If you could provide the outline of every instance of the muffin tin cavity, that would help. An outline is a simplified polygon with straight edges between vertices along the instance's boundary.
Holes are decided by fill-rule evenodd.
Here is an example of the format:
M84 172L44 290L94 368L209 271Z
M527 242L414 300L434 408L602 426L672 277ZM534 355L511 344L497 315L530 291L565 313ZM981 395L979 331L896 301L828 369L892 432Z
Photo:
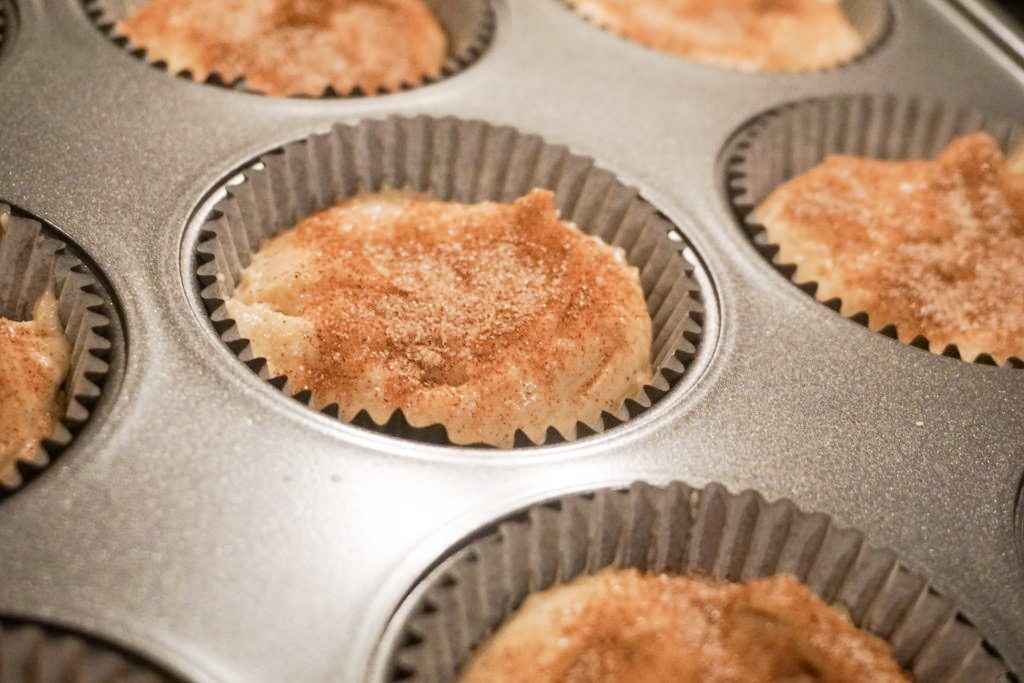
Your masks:
M49 437L43 440L31 460L17 462L15 470L8 477L0 476L0 499L12 493L49 464L71 445L76 435L85 427L102 396L120 338L113 300L103 278L81 253L54 229L21 211L0 203L0 315L18 321L31 319L34 304L50 288L57 298L59 321L70 347L70 365L62 387L64 403L63 416Z
M624 250L628 261L639 269L642 288L652 321L654 378L639 394L626 400L615 413L604 413L599 424L578 423L572 434L561 434L550 427L545 443L573 440L612 428L644 412L677 385L698 351L708 303L707 279L695 254L672 223L641 197L638 191L619 182L614 174L595 165L595 161L513 129L477 121L422 117L379 120L339 126L264 154L218 186L225 195L203 220L195 249L200 295L217 333L240 360L269 383L306 404L317 404L308 391L295 392L285 377L270 377L264 358L254 358L249 341L240 337L224 306L239 275L262 240L295 224L298 220L360 192L403 187L455 202L512 201L536 187L552 189L562 218ZM394 435L437 444L449 444L442 425L413 429L398 410L386 424L377 425L362 411L353 424ZM534 445L520 430L515 441L518 446ZM337 417L339 408L334 404L323 411Z
M438 76L424 76L416 82L403 83L400 89L405 90L430 84L457 74L475 62L486 49L491 40L495 25L495 15L490 0L426 0L445 33L448 43L447 55ZM85 11L96 27L115 44L154 67L169 72L167 63L150 57L145 46L132 44L127 37L118 33L117 23L143 5L148 0L82 0ZM207 84L249 93L263 94L247 87L244 78L229 82L214 72L203 82ZM319 97L324 98L352 97L387 94L388 90L382 89L376 92L365 92L357 87L350 91L339 92L329 85ZM190 71L185 70L171 74L191 80L193 76ZM292 95L293 99L308 97L304 95Z
M0 681L7 683L49 683L57 681L80 683L171 683L177 680L132 655L90 638L49 626L0 617Z
M881 45L891 29L893 22L893 13L888 0L839 0L840 7L861 39L861 49L850 58L828 67L813 69L778 71L746 70L689 58L685 56L651 47L619 34L605 22L578 10L569 0L556 0L566 6L580 17L625 41L677 58L713 68L742 71L759 76L768 76L791 73L806 73L825 72L851 64L866 57Z
M770 243L764 227L753 219L752 212L759 203L778 186L818 165L829 155L842 154L886 160L933 159L956 137L979 131L989 132L1006 154L1024 142L1024 127L974 110L951 107L938 101L927 101L891 95L864 94L798 101L767 111L748 122L729 140L720 158L720 169L727 199L738 221L756 249L779 273L832 310L843 313L847 318L893 339L902 338L896 326L887 321L871 319L865 312L845 310L841 298L822 300L815 281L798 281L796 265L779 261L779 246ZM959 349L951 344L942 348L920 335L908 342L910 346L955 358L962 358ZM992 356L982 353L972 360L977 364L996 365ZM1012 356L1002 367L1024 368L1024 360Z
M870 546L862 531L838 527L827 515L803 512L787 499L769 502L753 490L733 494L717 483L698 489L676 481L662 488L638 482L627 489L603 489L542 502L498 520L468 537L415 586L394 616L379 647L376 680L450 682L480 644L518 608L530 594L609 567L741 581L783 573L793 575L826 602L847 615L859 627L888 641L894 658L920 682L1012 680L1004 662L949 599L937 593L923 576L904 566L894 552Z

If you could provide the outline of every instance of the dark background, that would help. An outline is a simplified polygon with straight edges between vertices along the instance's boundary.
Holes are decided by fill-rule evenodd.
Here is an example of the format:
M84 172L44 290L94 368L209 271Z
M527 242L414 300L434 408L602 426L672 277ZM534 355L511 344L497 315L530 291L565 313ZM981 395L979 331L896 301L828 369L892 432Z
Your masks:
M1016 18L1020 23L1024 24L1024 0L998 0L998 2L1005 10Z

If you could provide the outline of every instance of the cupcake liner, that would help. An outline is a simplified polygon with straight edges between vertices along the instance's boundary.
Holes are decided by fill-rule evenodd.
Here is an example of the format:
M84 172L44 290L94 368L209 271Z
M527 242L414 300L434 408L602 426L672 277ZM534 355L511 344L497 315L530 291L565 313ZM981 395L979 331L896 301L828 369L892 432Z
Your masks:
M889 160L934 158L956 137L979 131L990 132L1005 154L1024 141L1024 128L1011 122L991 117L980 111L950 107L941 102L882 95L864 94L806 100L787 104L762 114L746 124L727 144L722 160L726 192L732 209L757 250L785 277L829 307L850 319L894 339L901 339L896 326L872 319L864 312L843 311L843 301L838 298L824 299L817 296L818 284L813 281L797 281L795 265L779 262L777 245L770 244L764 227L753 220L752 213L761 200L782 183L811 169L833 153ZM908 342L911 346L959 359L961 355L955 344L940 348L921 335ZM970 361L980 364L997 365L990 355L983 353ZM1011 357L1003 366L1023 368L1024 360Z
M614 36L647 49L709 67L771 76L772 75L802 73L818 73L831 71L859 61L874 51L888 34L892 21L892 11L889 5L889 0L839 0L839 4L853 27L862 38L862 48L858 53L849 59L837 63L831 66L814 69L801 69L782 71L744 70L720 64L716 64L694 59L648 46L620 34L604 23L577 10L569 0L559 0L568 8L583 19Z
M58 681L72 683L169 683L175 679L132 656L97 641L64 630L29 622L0 618L0 681L7 683L50 683Z
M112 307L111 298L100 282L69 245L38 221L4 204L0 204L0 315L13 320L31 320L34 304L47 289L52 289L57 298L59 319L71 348L69 370L62 387L66 405L63 417L48 437L43 440L30 461L18 461L13 471L0 473L0 499L15 491L65 449L85 424L100 397L105 380L110 368Z
M696 354L703 318L703 295L694 277L696 259L672 224L639 195L638 191L619 182L611 172L596 167L594 161L507 127L450 118L393 118L335 126L328 132L295 142L263 155L221 186L226 196L215 205L202 226L196 251L200 294L217 332L233 352L264 379L307 405L319 405L307 390L295 393L284 376L271 377L263 358L254 358L249 341L240 337L223 304L233 291L237 277L263 239L294 225L298 220L360 192L392 187L426 192L444 200L469 203L489 200L509 202L536 187L552 189L563 220L575 222L581 229L625 250L628 262L640 269L641 284L652 320L654 376L650 383L613 413L603 413L600 424L578 424L573 434L560 434L551 426L545 443L570 440L605 430L640 414L671 389ZM400 410L384 425L375 424L363 410L352 423L394 435L434 443L450 444L443 427L412 428ZM535 445L520 431L516 438L516 446ZM330 405L323 411L337 417L337 405Z
M490 0L426 0L445 32L448 42L448 55L438 74L424 76L416 82L403 83L399 90L407 90L436 82L457 74L475 62L489 45L494 32L495 16ZM145 47L135 45L117 31L116 23L144 4L148 0L82 0L86 12L97 28L113 42L144 62L162 70L169 71L166 62L150 58ZM213 72L203 83L256 94L262 94L245 86L244 78L230 81ZM320 98L354 97L384 94L393 91L382 88L375 92L367 93L357 87L347 92L339 92L327 85ZM190 71L184 70L171 74L194 81ZM308 95L293 95L292 98L307 99Z
M919 681L1009 681L1012 675L1002 660L950 600L938 594L924 577L902 565L893 551L871 547L861 531L838 527L827 515L803 512L789 499L769 502L753 490L735 494L716 483L699 490L676 481L663 488L637 482L627 489L604 489L539 503L500 520L479 531L423 578L398 609L377 652L381 680L452 682L473 651L525 602L527 595L609 567L741 581L783 573L793 575L817 595L849 617L854 624L888 641L895 659Z

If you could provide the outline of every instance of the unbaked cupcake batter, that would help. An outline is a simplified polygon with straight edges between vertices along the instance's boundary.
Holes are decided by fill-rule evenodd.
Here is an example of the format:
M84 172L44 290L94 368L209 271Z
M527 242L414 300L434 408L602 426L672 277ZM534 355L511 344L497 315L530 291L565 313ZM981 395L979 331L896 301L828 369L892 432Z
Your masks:
M16 461L31 460L40 442L52 432L63 411L63 398L59 389L68 370L70 349L57 317L57 302L52 294L47 293L35 304L32 321L16 322L0 316L0 481L7 482L14 480Z
M363 408L380 424L400 408L413 426L444 425L452 442L512 446L517 428L535 442L543 442L548 425L570 435L577 421L600 426L600 412L616 410L651 378L652 329L637 271L626 262L623 253L559 220L550 191L535 190L512 203L458 204L400 191L361 195L312 216L261 245L226 306L244 338L251 339L256 355L267 357L272 373L288 375L294 390L310 389L320 406L337 402L343 419L351 419Z
M766 228L769 242L780 246L778 261L797 265L796 282L817 281L819 299L841 298L844 315L867 312L873 329L895 324L904 343L924 334L936 353L953 343L967 361L987 352L1000 364L1012 356L1024 357L1024 202L1024 173L1010 169L993 138L981 132L955 140L937 159L893 162L834 155L818 166L780 186L758 206L752 217Z
M461 674L460 683L761 683L796 682L863 683L902 683L910 680L893 659L884 640L859 630L792 577L778 576L737 584L609 569L530 596L523 605L475 655Z
M827 68L849 60L863 49L863 40L841 9L838 0L567 0L583 15L628 39L661 51L677 54L694 60L743 70L792 71Z
M417 83L424 77L438 75L446 57L446 36L425 0L150 0L117 24L116 31L136 47L145 48L151 61L165 60L171 72L189 71L198 82L215 73L228 83L243 77L248 88L274 96L321 95L329 85L343 95L358 87L369 93Z

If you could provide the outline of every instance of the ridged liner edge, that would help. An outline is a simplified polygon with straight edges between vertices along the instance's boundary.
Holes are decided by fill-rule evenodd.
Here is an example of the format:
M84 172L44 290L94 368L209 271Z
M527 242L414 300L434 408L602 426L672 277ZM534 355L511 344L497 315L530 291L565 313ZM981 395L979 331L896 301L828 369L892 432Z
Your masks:
M169 683L175 680L128 653L124 653L99 641L64 630L32 622L0 618L0 681L7 683L51 683L55 681L74 683Z
M567 148L545 144L539 136L522 134L512 128L450 118L420 117L364 121L354 125L336 125L330 132L299 140L262 156L223 184L228 195L216 204L202 227L197 247L199 291L214 327L230 349L263 379L309 406L314 400L309 391L290 391L286 377L270 377L264 359L253 357L249 341L240 337L224 306L237 277L262 239L293 225L296 221L361 191L406 187L455 202L511 201L535 187L552 188L563 219L575 222L584 232L600 235L607 243L625 248L628 262L638 267L653 326L652 358L656 369L652 381L614 413L603 413L600 425L578 423L574 434L561 434L549 427L545 444L573 439L609 429L648 409L677 383L696 354L701 339L704 295L694 277L693 256L679 231L633 189L620 183L611 172L596 167L594 160L573 154ZM384 425L378 425L362 410L352 424L430 443L450 444L442 426L412 427L399 409ZM535 445L520 430L516 437L516 446ZM322 411L337 418L336 404Z
M452 681L475 649L513 613L529 594L610 567L742 581L783 573L795 576L827 603L845 613L858 626L888 641L895 659L920 682L1018 681L995 651L949 599L936 592L924 577L902 565L894 551L872 547L859 530L839 527L825 514L803 512L789 499L769 502L754 490L735 494L715 483L698 490L678 481L659 488L639 481L627 489L603 489L535 504L485 527L424 577L402 603L378 651L386 681L446 683Z
M110 367L112 310L109 296L100 282L57 234L39 221L0 202L0 266L11 265L0 269L0 315L17 320L30 320L35 302L51 286L57 298L59 318L71 348L69 370L62 386L67 403L63 416L50 435L43 440L30 461L19 460L8 474L0 473L0 499L16 491L30 478L46 467L69 446L88 421L101 395Z
M777 186L817 165L829 154L845 154L889 160L933 158L958 136L983 130L991 133L1005 153L1024 140L1024 127L979 111L949 106L941 102L902 97L895 95L863 94L801 100L782 105L757 116L742 127L727 144L722 158L726 194L734 213L756 249L778 272L821 303L840 314L843 302L839 297L824 301L816 296L818 286L815 281L796 281L796 265L777 260L778 246L769 242L764 226L752 220L752 213L760 201ZM843 316L899 342L898 328L892 324L875 324L864 311ZM937 349L924 335L919 335L905 345L961 360L956 344ZM983 353L966 362L988 365L997 365L992 356ZM1024 368L1024 360L1012 356L1002 367Z
M408 82L393 90L383 88L368 94L358 87L346 92L339 92L328 85L320 96L288 95L289 99L342 98L380 95L422 87L456 75L474 63L488 47L493 36L496 19L491 0L427 0L442 26L449 41L449 54L437 75L425 75L416 82ZM84 10L97 28L115 44L149 65L173 75L197 82L188 69L171 73L164 61L151 59L145 47L133 45L127 38L116 31L116 23L131 11L143 4L146 0L82 0ZM213 73L201 83L253 94L264 94L245 87L244 78L229 82L217 73Z

